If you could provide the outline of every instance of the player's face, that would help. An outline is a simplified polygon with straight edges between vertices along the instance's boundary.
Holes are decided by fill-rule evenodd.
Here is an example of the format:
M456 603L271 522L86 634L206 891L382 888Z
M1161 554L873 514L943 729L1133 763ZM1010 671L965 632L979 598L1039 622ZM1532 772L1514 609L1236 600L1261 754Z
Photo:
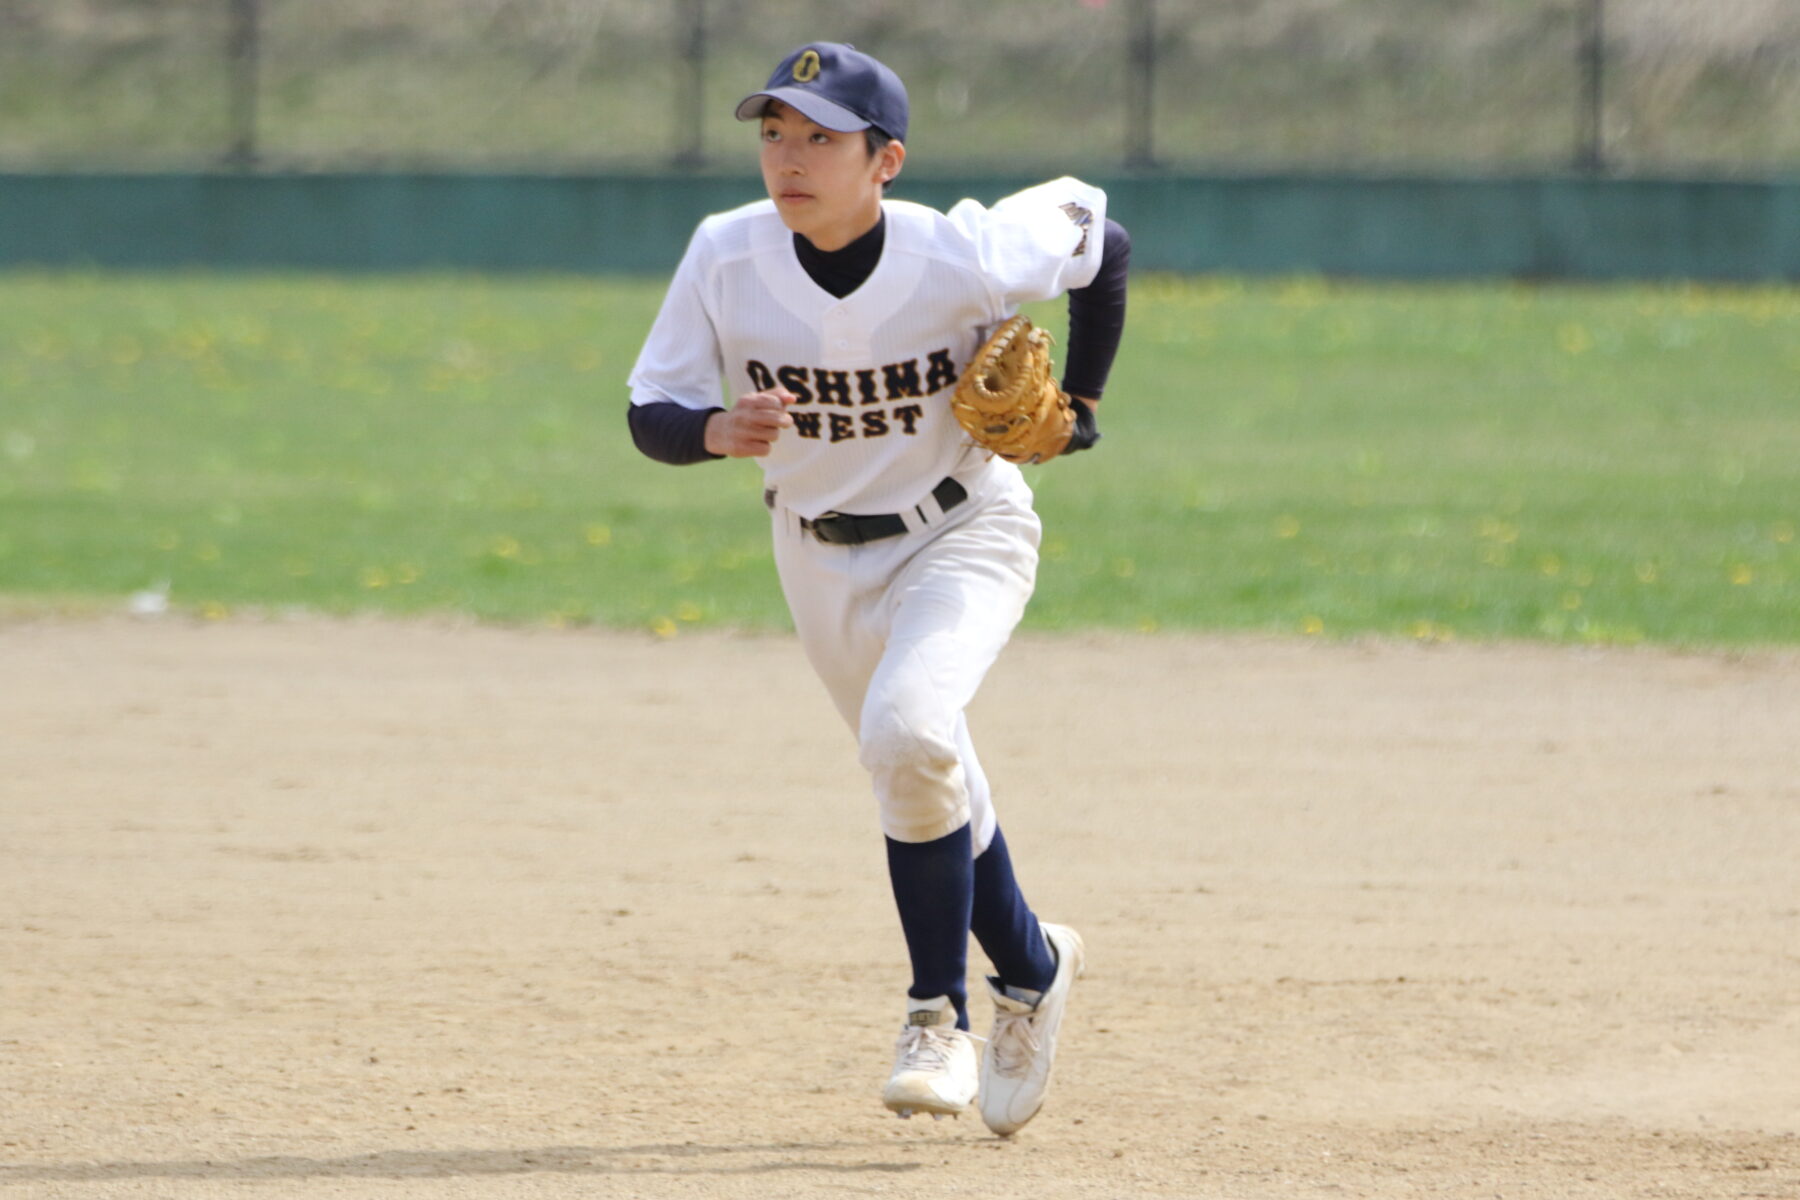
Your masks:
M899 143L892 143L881 153L870 155L864 133L827 130L788 106L774 101L761 121L761 168L766 188L785 224L824 250L837 250L873 228L879 217L883 181L898 170Z

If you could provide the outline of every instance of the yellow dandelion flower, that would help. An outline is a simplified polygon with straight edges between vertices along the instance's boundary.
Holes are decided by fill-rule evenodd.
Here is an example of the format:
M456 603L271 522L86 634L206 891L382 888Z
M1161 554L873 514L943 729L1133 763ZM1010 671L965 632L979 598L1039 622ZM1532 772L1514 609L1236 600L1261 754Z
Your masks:
M1547 554L1540 557L1538 561L1538 569L1545 577L1554 577L1559 575L1562 569L1562 563L1558 555L1552 554Z
M1138 619L1136 626L1138 632L1147 634L1157 632L1161 626L1155 617L1143 616Z
M1324 621L1316 615L1308 615L1302 622L1302 633L1311 636L1321 635L1324 630Z
M1567 322L1559 326L1557 333L1557 343L1564 353L1571 355L1580 355L1592 349L1594 343L1590 331L1583 325L1577 322Z
M687 622L694 622L700 620L703 615L702 609L692 602L684 601L679 604L676 610L675 616L678 621Z
M1736 586L1744 586L1753 582L1755 578L1754 569L1747 564L1740 563L1733 566L1730 572L1730 582Z
M1317 306L1326 298L1327 290L1322 281L1309 278L1292 279L1281 288L1276 297L1277 304L1287 307L1310 308Z
M1781 521L1771 526L1769 535L1771 540L1778 543L1785 544L1793 542L1795 538L1795 527L1791 522Z
M183 331L172 340L172 350L179 357L190 360L198 358L210 352L213 344L213 336L210 330L203 327Z
M1571 590L1564 593L1561 599L1561 607L1568 611L1576 611L1582 607L1583 599L1581 592Z
M28 354L34 357L55 361L63 360L68 351L68 344L54 333L42 329L38 329L27 335L21 344Z
M1275 522L1275 535L1281 539L1291 539L1297 536L1301 530L1301 523L1297 518L1291 515L1285 514Z
M390 578L386 570L377 566L370 566L362 569L359 574L359 581L364 588L371 589L378 589L388 586Z
M490 552L499 558L512 559L519 556L521 549L521 544L514 538L504 535L494 539L490 545Z
M214 601L210 601L203 604L200 609L200 616L204 619L210 621L222 620L229 615L229 609L224 604Z
M585 531L585 538L588 545L595 547L603 547L612 545L612 532L609 526L597 523L588 525Z
M1641 584L1650 584L1656 582L1659 576L1657 564L1651 561L1641 561L1636 565L1635 576Z
M676 636L678 632L678 627L675 622L665 615L659 615L650 623L650 631L657 637L663 639L670 639Z

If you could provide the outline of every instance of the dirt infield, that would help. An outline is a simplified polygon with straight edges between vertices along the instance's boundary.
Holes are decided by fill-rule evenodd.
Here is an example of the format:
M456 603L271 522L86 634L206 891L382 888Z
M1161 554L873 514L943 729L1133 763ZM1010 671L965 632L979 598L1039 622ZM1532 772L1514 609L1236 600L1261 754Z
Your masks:
M1027 891L1041 912L1082 929L1090 951L1047 1111L1014 1141L992 1138L978 1120L896 1122L878 1106L905 977L873 814L850 742L790 639L529 632L414 624L10 619L0 641L0 1196L587 1196L1800 1197L1800 656L1118 637L1015 643L972 712ZM1045 747L1031 709L1086 715Z

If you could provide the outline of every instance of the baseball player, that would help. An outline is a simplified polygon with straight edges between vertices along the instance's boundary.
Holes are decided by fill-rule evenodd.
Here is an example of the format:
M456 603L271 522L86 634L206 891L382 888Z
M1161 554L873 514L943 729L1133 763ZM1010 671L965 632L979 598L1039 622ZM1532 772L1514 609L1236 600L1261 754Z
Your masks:
M630 427L640 451L677 465L740 456L761 461L779 578L804 651L857 740L878 804L890 878L913 974L884 1104L902 1116L959 1114L979 1094L982 1119L1001 1136L1019 1130L1042 1106L1070 988L1083 969L1083 942L1073 929L1038 921L1022 895L963 713L1021 616L1034 585L1041 528L1020 468L974 448L949 411L947 397L986 335L1023 303L1069 293L1071 326L1063 384L1078 412L1068 451L1090 448L1099 438L1094 415L1123 327L1129 243L1098 188L1067 177L1030 188L987 208L967 200L945 213L883 197L906 158L908 95L890 68L847 45L818 42L794 50L735 114L758 127L766 199L705 219L693 236L631 375ZM964 977L971 931L996 970L987 980L996 1018L979 1057L970 1030Z

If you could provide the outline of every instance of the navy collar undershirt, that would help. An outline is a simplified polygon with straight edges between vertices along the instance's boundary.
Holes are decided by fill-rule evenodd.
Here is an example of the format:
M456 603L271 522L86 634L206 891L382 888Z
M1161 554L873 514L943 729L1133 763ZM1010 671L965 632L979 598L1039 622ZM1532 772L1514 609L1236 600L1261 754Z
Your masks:
M822 251L797 231L792 236L796 256L808 275L823 290L841 300L866 282L880 260L885 240L885 211L871 230L840 249L833 251Z

